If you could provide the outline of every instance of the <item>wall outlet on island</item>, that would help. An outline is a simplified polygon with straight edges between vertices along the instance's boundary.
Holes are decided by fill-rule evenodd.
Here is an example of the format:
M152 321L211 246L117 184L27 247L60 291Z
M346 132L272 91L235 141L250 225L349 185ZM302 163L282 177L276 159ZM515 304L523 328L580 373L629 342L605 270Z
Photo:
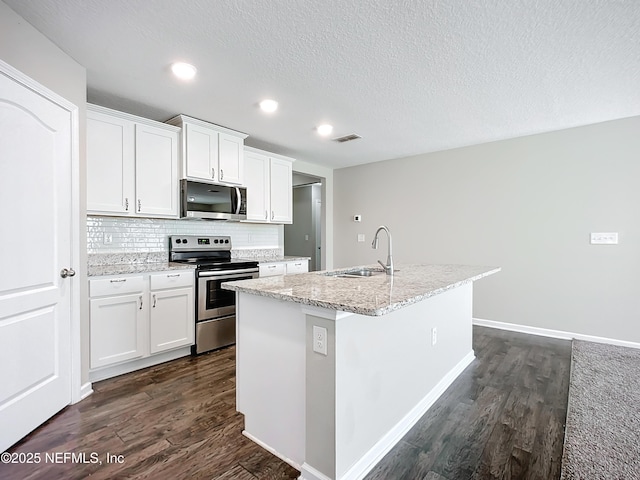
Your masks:
M326 356L327 354L327 329L323 327L313 325L313 351Z
M437 341L437 329L435 326L431 331L431 342L432 346L436 345Z

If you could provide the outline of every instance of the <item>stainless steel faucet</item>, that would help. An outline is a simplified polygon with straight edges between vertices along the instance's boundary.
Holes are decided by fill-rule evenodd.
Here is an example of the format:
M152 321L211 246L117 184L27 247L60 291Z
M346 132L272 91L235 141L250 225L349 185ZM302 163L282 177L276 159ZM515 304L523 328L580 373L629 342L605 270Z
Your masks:
M393 275L394 272L392 254L392 238L389 229L383 225L378 228L375 234L372 244L372 249L377 249L378 245L378 235L381 230L383 230L387 233L388 239L388 253L386 265L379 260L378 259L378 263L382 266L384 270L387 275Z

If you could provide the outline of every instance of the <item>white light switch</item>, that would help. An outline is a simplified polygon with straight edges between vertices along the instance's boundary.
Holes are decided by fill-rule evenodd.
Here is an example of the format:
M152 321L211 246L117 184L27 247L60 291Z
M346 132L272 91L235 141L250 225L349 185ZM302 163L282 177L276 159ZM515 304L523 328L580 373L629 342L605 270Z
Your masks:
M618 232L610 232L608 233L591 233L590 240L590 244L618 244Z
M323 327L313 325L313 351L326 356L327 354L327 329Z
M358 234L357 239L358 242L365 242L365 234Z

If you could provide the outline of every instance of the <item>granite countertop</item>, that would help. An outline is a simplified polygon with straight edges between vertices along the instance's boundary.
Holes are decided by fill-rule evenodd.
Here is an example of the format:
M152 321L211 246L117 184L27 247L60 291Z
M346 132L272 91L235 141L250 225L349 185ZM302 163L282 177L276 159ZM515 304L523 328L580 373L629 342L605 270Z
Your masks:
M256 260L260 263L273 263L279 262L302 261L309 261L311 257L295 256L274 256L276 257L253 258L251 260Z
M466 283L477 280L500 271L500 267L456 265L397 265L394 276L386 276L378 266L353 267L333 271L328 273L339 273L360 268L378 269L381 273L368 277L355 278L327 275L327 272L313 272L294 275L275 276L256 279L224 283L222 288L308 305L372 316L380 316L433 296Z
M169 262L156 262L132 264L97 265L88 265L88 277L98 276L115 275L132 274L154 272L173 270L184 270L195 269L195 265L181 263Z

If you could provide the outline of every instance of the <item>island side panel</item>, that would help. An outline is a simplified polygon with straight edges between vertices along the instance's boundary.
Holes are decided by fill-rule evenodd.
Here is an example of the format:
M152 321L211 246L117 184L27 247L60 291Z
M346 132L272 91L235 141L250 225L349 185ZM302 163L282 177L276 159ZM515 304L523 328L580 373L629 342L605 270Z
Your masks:
M298 469L304 460L305 437L305 320L298 304L276 300L271 298L245 293L237 292L237 337L236 402L237 410L245 415L245 434Z
M330 479L359 478L358 472L368 471L397 440L397 432L407 430L444 390L441 384L449 385L460 372L461 363L465 366L473 358L472 341L472 282L379 317L351 315L323 324L328 327L328 356L324 357L312 351L312 343L307 342L307 439L304 475L310 467ZM323 322L323 320L307 315L307 336L314 322ZM438 337L436 345L431 344L432 330L437 327ZM408 420L407 414L419 415ZM335 382L335 392L330 386Z

